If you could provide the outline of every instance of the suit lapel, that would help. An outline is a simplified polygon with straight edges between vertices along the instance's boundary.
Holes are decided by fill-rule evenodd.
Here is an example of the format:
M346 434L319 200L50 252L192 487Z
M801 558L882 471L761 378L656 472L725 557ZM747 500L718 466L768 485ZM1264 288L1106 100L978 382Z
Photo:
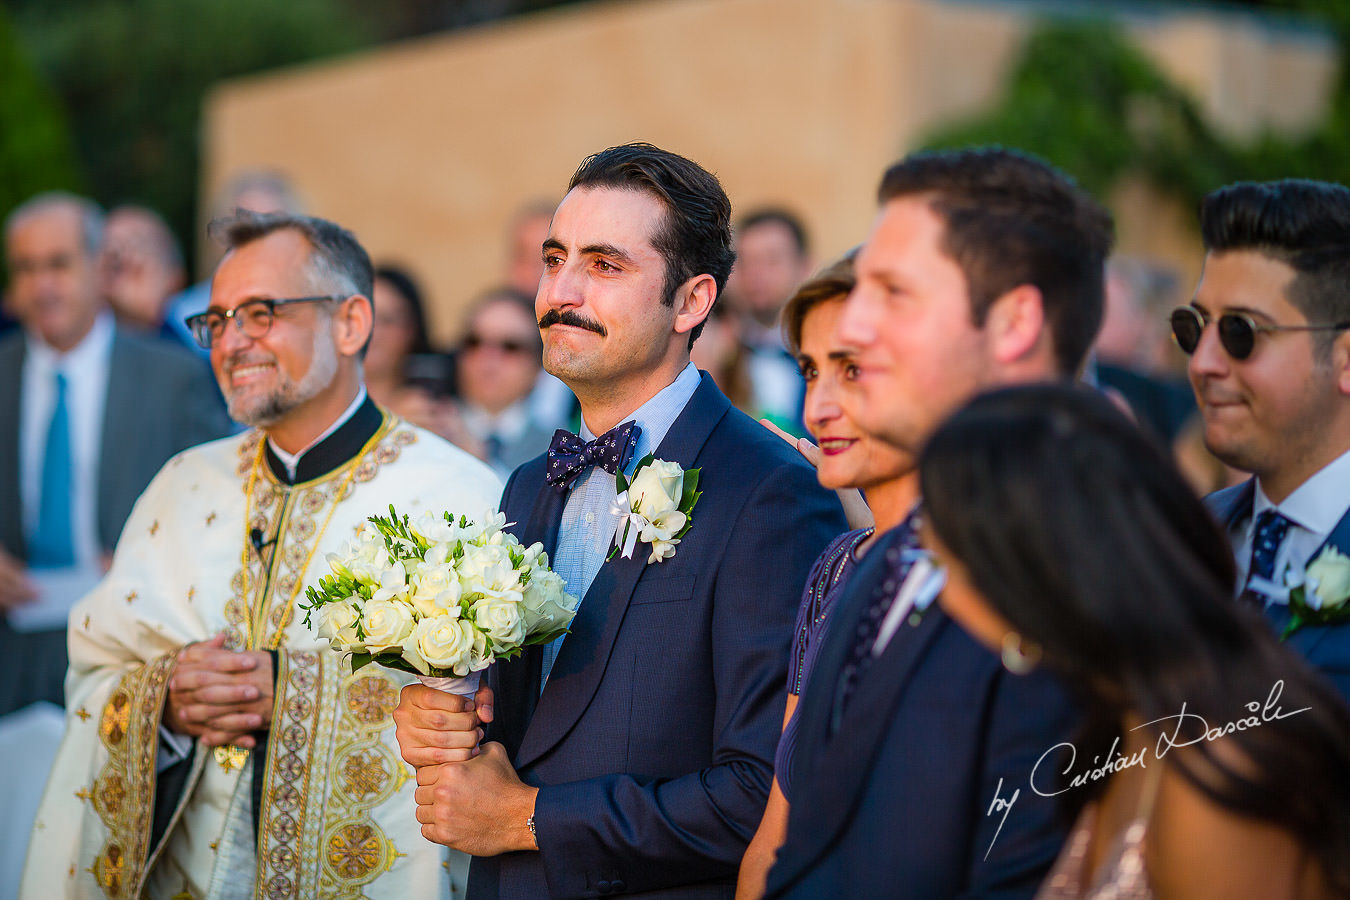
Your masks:
M538 702L542 660L542 647L527 645L515 659L494 664L489 671L490 683L498 695L510 701L497 703L491 737L502 742L513 757L519 749ZM537 541L541 542L551 561L555 552L560 521L566 497L544 481L542 465L538 474L540 489L536 491L529 514L524 521L507 527L526 547Z
M1207 497L1205 501L1214 517L1225 530L1231 533L1242 520L1251 514L1255 496L1255 478L1250 478L1241 484L1215 492Z
M1327 537L1309 559L1309 564L1328 548L1333 548L1350 557L1350 511L1346 511ZM1286 643L1298 650L1305 659L1309 658L1314 648L1326 635L1331 628L1325 626L1319 627L1311 626L1302 628L1289 637ZM1287 622L1288 612L1287 607L1283 607Z
M893 727L897 710L909 689L908 683L933 644L950 623L940 608L930 608L916 626L903 625L857 686L834 736L816 743L836 703L834 696L829 704L818 704L816 721L811 722L810 742L804 730L799 738L799 748L809 743L819 748L830 760L829 777L797 777L794 781L807 796L802 798L803 808L814 810L809 847L819 849L815 854L796 852L781 855L784 883L790 883L833 844L834 837L851 818L870 777L886 733ZM840 671L845 654L834 653L829 667L822 657L814 671L819 673ZM834 694L838 691L835 677L820 685ZM857 631L852 627L835 632L851 636ZM851 642L838 641L832 650ZM797 844L789 850L798 851L805 849ZM803 768L801 774L809 776L811 770Z
M21 338L4 346L4 352L0 356L0 380L8 387L0 400L0 507L0 546L22 559L26 555L21 514L19 461L20 457L20 408L22 389L22 371L25 352L25 341Z
M137 403L143 403L145 385L137 383L141 380L136 357L119 332L115 330L109 360L108 384L103 417L99 466L99 487L97 523L100 546L112 549L123 524L117 521L114 511L121 505L114 503L110 493L128 481L117 468L120 460L137 445Z
M602 565L581 604L568 636L563 642L535 714L531 720L515 763L519 767L527 767L562 740L588 707L603 677L633 590L646 567L647 552L640 542L630 559L617 556ZM677 462L686 469L693 467L704 444L730 405L706 373L695 392L654 453L659 458ZM553 538L556 546L557 522L553 523ZM704 497L701 503L716 502L714 498Z

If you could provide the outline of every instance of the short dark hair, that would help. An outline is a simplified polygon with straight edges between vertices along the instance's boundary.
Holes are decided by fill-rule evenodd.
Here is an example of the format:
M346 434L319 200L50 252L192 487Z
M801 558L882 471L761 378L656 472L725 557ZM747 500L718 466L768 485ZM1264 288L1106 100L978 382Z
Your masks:
M838 299L842 301L853 289L856 283L854 263L859 248L855 247L843 257L827 266L799 286L784 306L782 316L784 336L788 347L794 354L800 351L804 321L810 311L825 302Z
M1206 252L1220 254L1232 251L1253 251L1290 266L1296 274L1288 289L1288 299L1314 324L1350 321L1350 189L1339 184L1303 179L1287 179L1263 183L1243 182L1222 187L1203 198L1200 211L1202 236ZM1314 335L1320 353L1327 354L1337 335L1334 331Z
M779 207L765 207L752 212L741 219L736 229L737 233L743 234L761 225L772 224L782 225L789 232L799 258L806 258L809 254L809 241L805 225L799 217L787 209Z
M654 246L665 260L664 303L673 305L677 289L696 275L712 275L719 298L735 261L731 232L731 204L717 178L697 163L648 143L636 142L605 149L586 158L572 177L567 190L584 187L632 190L647 193L659 199L666 209L666 220L653 237ZM690 346L702 331L702 322L690 332Z
M283 229L293 229L303 234L313 247L310 257L310 273L315 289L349 296L358 294L371 298L373 291L373 267L369 256L352 232L330 221L321 218L289 213L260 213L239 208L234 214L213 220L207 228L210 235L222 241L229 251Z
M1113 241L1112 215L1064 173L1038 158L999 146L912 154L887 170L878 192L882 204L901 197L930 197L933 211L945 222L942 247L963 271L969 288L973 324L981 327L994 300L1024 283L1035 286L1041 293L1045 317L1051 332L1056 363L1064 375L1079 370L1100 327L1104 305L1104 265Z

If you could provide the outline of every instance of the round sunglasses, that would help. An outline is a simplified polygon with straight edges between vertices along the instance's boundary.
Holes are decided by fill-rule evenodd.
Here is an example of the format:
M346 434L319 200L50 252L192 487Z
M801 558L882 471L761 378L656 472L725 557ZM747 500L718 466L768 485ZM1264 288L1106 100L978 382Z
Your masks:
M1257 334L1291 331L1338 331L1350 329L1350 322L1313 325L1273 325L1257 323L1250 315L1229 312L1218 316L1217 321L1219 341L1225 352L1235 360L1246 360L1253 352ZM1188 305L1177 308L1171 313L1170 321L1173 338L1182 351L1191 356L1197 348L1204 330L1212 317L1194 306Z

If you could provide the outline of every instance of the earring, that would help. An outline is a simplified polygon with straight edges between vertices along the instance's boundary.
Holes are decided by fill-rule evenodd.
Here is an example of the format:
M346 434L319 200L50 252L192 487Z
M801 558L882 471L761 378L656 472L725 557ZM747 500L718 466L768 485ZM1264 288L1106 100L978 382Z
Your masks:
M1014 631L1008 631L1002 640L1001 657L1003 666L1013 675L1026 675L1038 666L1042 657L1042 648L1033 642L1024 640L1021 635Z

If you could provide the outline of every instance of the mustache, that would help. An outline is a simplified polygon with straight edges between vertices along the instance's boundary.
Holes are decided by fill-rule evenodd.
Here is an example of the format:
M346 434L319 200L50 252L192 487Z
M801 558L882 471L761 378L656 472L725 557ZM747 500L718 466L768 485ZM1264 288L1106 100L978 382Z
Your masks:
M564 310L550 309L538 320L538 326L542 331L556 324L560 324L584 329L592 332L602 337L607 336L607 331L603 325L598 322L585 318L572 310Z

